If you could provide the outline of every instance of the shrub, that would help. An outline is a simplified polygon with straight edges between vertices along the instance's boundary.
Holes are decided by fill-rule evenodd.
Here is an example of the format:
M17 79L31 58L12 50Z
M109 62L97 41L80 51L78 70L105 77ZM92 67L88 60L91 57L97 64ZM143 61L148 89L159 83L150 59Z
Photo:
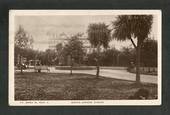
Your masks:
M149 90L142 88L140 88L135 94L129 97L129 99L148 99L149 95Z

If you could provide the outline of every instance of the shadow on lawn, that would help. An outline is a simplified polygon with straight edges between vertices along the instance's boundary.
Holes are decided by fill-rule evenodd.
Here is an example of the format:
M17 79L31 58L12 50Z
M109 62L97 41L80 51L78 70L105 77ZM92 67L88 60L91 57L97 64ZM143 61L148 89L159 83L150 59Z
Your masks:
M42 73L25 73L23 74L15 74L15 100L114 100L129 99L129 96L133 95L137 91L141 88L146 88L149 92L149 98L147 99L155 99L155 95L157 95L157 85L153 84L143 84L139 87L137 87L134 83L134 82L109 78L101 77L97 78L93 75L81 74L74 74L71 76L68 74L64 74Z

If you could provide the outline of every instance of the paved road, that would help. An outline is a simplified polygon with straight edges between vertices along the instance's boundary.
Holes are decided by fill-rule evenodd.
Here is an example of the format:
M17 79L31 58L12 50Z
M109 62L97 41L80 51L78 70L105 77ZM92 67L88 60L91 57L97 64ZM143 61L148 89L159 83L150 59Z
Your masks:
M136 75L132 73L130 73L125 70L114 70L104 69L100 69L100 76L112 78L127 80L134 81L136 80ZM157 84L157 77L159 76L149 75L141 75L141 81L144 82L149 83L153 83ZM87 74L96 75L96 70L73 70L73 73L82 73ZM50 68L50 72L55 73L70 73L70 70L55 70L55 68Z
M119 79L126 80L135 81L136 77L134 73L130 73L125 70L118 70L104 69L100 69L100 76L106 77ZM158 76L150 75L141 75L141 80L142 82L151 83L157 84L157 82ZM73 73L81 73L93 75L96 75L96 70L73 70ZM70 73L70 70L57 70L53 67L49 67L50 71L50 73ZM24 71L30 72L34 71L33 69L31 70L26 70ZM46 70L42 70L42 71L47 72Z

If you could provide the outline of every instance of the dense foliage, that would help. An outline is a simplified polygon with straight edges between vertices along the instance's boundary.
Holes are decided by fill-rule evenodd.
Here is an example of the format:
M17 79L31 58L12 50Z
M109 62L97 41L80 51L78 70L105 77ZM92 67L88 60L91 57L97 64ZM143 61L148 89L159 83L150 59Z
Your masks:
M73 36L72 36L70 40L69 40L67 44L65 44L65 45L62 52L65 59L69 61L65 64L70 65L70 62L71 60L80 65L82 63L85 53L82 41L79 40L80 35L78 34Z
M32 49L32 45L33 41L32 37L26 32L22 26L20 26L15 36L15 66L18 62L18 55L27 59L27 61L36 59L40 60L42 65L70 65L69 60L69 58L73 59L75 64L80 65L97 66L98 63L101 66L126 66L126 67L130 66L131 61L132 62L136 65L137 61L136 60L136 48L132 48L124 47L123 48L119 50L114 48L110 48L109 49L108 44L110 40L110 31L105 24L101 23L97 24L90 24L88 30L88 38L94 50L90 53L85 52L83 44L80 39L81 35L77 34L71 37L69 41L65 44L60 43L56 44L56 48L54 50L48 49L45 51L39 51ZM157 65L157 41L155 40L149 39L145 39L142 44L141 47L141 52L140 59L141 66L147 67L156 67ZM99 52L97 52L98 45L99 47ZM122 37L123 35L119 36Z
M139 83L140 83L140 63L141 47L145 39L147 39L151 29L153 20L153 16L151 15L121 15L117 17L116 21L113 22L113 30L114 30L113 34L113 38L117 40L124 41L128 39L129 41L130 39L133 45L136 50L136 82ZM133 38L137 39L137 43L136 45Z

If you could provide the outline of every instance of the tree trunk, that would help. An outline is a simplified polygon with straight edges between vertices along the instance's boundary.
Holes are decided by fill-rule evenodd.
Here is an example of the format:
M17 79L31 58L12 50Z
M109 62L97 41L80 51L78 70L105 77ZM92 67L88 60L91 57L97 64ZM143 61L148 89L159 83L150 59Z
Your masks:
M19 62L21 74L23 73L23 69L21 61L22 60L22 56L20 54L20 60L19 61L21 62Z
M98 64L97 67L96 78L100 77L99 76L99 72L100 68Z
M72 64L71 66L70 75L72 75Z
M22 66L21 64L20 71L21 69L21 75L23 72Z
M38 69L38 73L41 73L41 69Z
M136 83L139 84L140 84L140 54L141 44L139 39L137 42L137 48L136 51L137 51L136 55L137 53L136 58Z
M73 64L73 60L71 55L71 61L70 59L71 63L70 74L71 76L72 74Z
M97 79L99 77L100 67L99 61L100 55L99 57L100 53L100 45L98 45L97 48L97 63L96 70L97 68L96 77Z

